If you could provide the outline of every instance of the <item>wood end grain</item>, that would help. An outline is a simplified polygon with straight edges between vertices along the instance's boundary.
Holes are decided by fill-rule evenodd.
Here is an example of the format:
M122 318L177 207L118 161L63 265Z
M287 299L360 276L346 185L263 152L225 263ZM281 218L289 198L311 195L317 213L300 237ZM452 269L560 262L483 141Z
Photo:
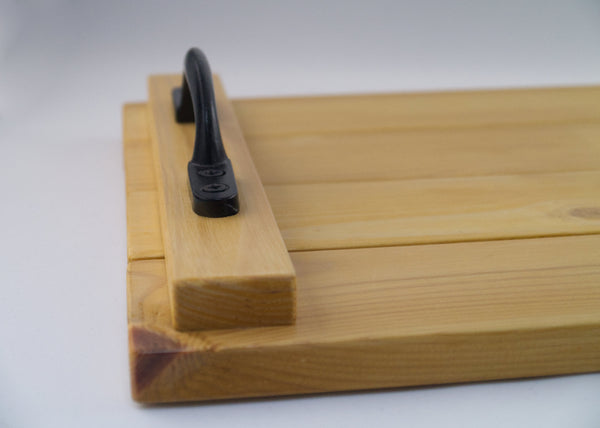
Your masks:
M145 326L131 325L129 331L130 367L132 396L135 401L142 402L152 401L146 394L146 390L177 356L183 347L174 339L152 330Z
M295 276L274 276L270 277L258 276L241 279L237 277L196 279L192 278L177 281L173 284L172 297L173 321L176 329L187 331L191 330L270 326L293 324L295 320Z

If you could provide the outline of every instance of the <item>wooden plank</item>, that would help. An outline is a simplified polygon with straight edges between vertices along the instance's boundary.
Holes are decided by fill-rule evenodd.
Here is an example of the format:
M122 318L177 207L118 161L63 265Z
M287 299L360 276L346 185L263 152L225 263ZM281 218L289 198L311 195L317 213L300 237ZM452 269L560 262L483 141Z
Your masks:
M254 161L264 184L298 184L431 178L439 178L600 170L600 123L569 123L565 124L547 123L542 125L536 124L507 125L494 127L403 130L380 131L376 129L359 132L337 132L288 135L269 135L247 136L248 144ZM253 105L246 101L245 106L249 110Z
M150 137L148 132L149 126L149 120L147 114L147 104L138 103L136 104L126 104L123 108L123 124L124 128L123 135L124 159L124 165L126 173L126 192L130 192L156 190L156 183L152 150L150 143Z
M139 191L127 193L127 237L128 261L148 259L164 258L164 253L160 223L157 192L155 191Z
M128 260L135 260L159 258L164 257L164 253L161 233L157 199L156 183L150 138L148 130L149 126L146 102L136 104L126 104L123 109L123 131L124 161L126 181L127 215L127 248Z
M158 260L132 262L129 269L129 333L133 397L140 402L162 402L290 394L417 385L575 373L600 370L600 235L519 240L292 253L298 281L297 323L293 326L195 332L178 332L171 328L164 262Z
M419 93L301 97L291 97L239 100L235 101L235 111L246 136L269 135L309 134L335 132L353 133L367 130L432 129L462 127L483 127L512 124L590 122L600 122L600 86L580 87L489 90Z
M175 122L171 97L171 90L180 84L180 76L152 76L149 81L151 134L155 153L161 222L174 326L180 330L288 324L293 322L295 314L295 273L263 188L247 148L232 108L218 80L214 82L220 126L225 148L233 164L240 196L240 214L231 217L215 219L199 217L191 209L187 171L187 164L191 158L194 140L194 124L179 125Z
M148 141L150 138L148 123L148 107L146 102L142 102L138 103L128 103L124 105L122 111L123 133L123 142L142 140L140 141Z
M406 244L594 233L600 232L598 173L590 172L551 174L534 173L545 168L556 171L595 168L600 160L600 138L596 138L597 125L549 125L547 130L535 127L519 139L519 129L509 127L502 132L477 130L478 136L473 141L485 141L486 148L477 154L477 143L468 143L462 130L447 142L457 147L455 157L451 156L452 150L443 151L441 142L437 147L424 141L411 146L403 158L390 142L385 156L372 157L365 165L385 166L381 168L364 168L365 175L357 173L358 156L367 155L354 149L345 151L341 161L329 163L348 166L348 182L294 186L266 186L268 196L289 250L296 250ZM460 174L461 169L467 171L469 162L482 173L491 173L495 167L524 172L518 176L476 177L443 180L401 180L377 182L353 182L377 170L382 174L399 174L393 167L392 156L415 174L435 174L435 170ZM272 157L272 162L257 161L263 176L297 177L302 164L311 169L303 152L320 154L318 145L301 148L286 144L274 151L279 161ZM159 236L153 241L146 232L140 241L149 243L151 255L161 256L162 243ZM131 171L132 181L138 173L144 183L149 160L145 160L139 172ZM141 209L152 217L156 208L150 199ZM286 148L298 162L286 162ZM380 209L379 200L386 200L387 209ZM270 144L256 151L264 155ZM142 253L148 251L146 244L139 246ZM149 158L132 152L140 160ZM488 162L474 162L480 156ZM527 164L533 173L525 174ZM136 234L136 229L131 227L130 234ZM340 174L344 168L337 166ZM438 152L439 157L429 155ZM541 162L536 162L536 153Z
M450 242L600 233L600 171L587 172L478 177L444 179L333 183L266 186L269 199L289 251Z

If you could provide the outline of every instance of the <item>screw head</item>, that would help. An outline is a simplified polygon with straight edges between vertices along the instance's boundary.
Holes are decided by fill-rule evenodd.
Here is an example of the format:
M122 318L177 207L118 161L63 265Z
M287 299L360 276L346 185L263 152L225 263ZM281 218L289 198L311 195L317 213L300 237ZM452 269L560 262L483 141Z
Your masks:
M224 171L220 169L203 169L205 170L200 170L198 171L198 175L205 177L214 177L221 176L225 174L225 171Z
M216 193L225 191L229 189L229 186L225 184L221 183L214 183L203 186L201 190L205 192L212 193Z

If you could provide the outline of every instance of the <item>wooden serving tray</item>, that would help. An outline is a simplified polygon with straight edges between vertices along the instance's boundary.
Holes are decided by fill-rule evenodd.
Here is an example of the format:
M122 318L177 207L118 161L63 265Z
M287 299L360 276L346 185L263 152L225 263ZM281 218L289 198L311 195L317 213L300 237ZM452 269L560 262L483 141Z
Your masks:
M219 119L226 123L239 122L296 272L296 321L294 325L184 332L174 329L167 285L155 165L151 144L151 120L147 103L124 106L124 145L127 191L128 249L128 309L132 394L135 400L148 403L280 395L515 378L599 371L600 363L600 87L233 100L234 110ZM166 81L179 84L180 76L169 76Z

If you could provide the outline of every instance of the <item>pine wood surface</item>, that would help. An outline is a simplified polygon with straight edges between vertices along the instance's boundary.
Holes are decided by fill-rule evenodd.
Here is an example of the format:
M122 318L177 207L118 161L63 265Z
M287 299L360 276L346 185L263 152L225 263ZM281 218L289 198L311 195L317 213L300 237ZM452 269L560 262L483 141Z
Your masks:
M253 136L311 134L322 134L334 132L353 133L366 131L430 129L501 126L521 124L559 124L598 122L600 115L600 86L519 89L390 94L382 94L244 99L235 101L235 111L245 135L249 138Z
M126 104L123 108L123 134L124 162L126 182L127 216L127 245L128 260L164 258L164 253L158 208L157 191L149 132L149 126L147 114L147 106L144 102L136 104Z
M215 95L221 132L226 151L233 164L239 192L240 211L237 215L224 218L207 218L196 215L191 208L187 167L193 153L195 124L177 124L173 113L172 90L181 84L181 76L151 76L149 80L149 119L154 151L156 178L163 240L174 327L184 330L291 324L295 316L295 272L263 187L247 148L232 108L219 82L215 79Z
M194 332L178 332L171 327L164 266L161 260L134 261L129 268L129 327L133 397L142 402L183 401L446 383L571 373L600 370L600 236L584 236L398 247L299 252L291 254L298 276L297 323L292 326Z
M534 174L456 178L358 182L326 183L299 185L266 186L271 204L289 251L451 242L600 233L600 171L586 172Z
M595 97L600 95L600 88L570 88L380 95L236 100L234 105L288 249L295 250L346 248L600 233L600 193L596 191L600 182L600 106Z
M390 387L600 371L600 235L596 235L600 216L600 204L593 191L598 182L597 105L591 102L598 88L538 90L475 93L483 100L463 103L473 109L467 120L458 113L439 128L423 120L404 128L383 113L406 95L232 101L297 272L297 323L289 326L179 333L172 327L164 259L130 258L128 278L129 327L132 394L140 402L184 401ZM144 224L142 213L159 210L148 198L130 199L130 188L152 189L152 179L127 168L128 215ZM127 148L130 134L143 138L145 118L141 104L124 109L126 159L137 154ZM332 158L336 151L351 165L361 165L361 135L373 144L389 148L384 154L367 157L363 168L343 168L344 162ZM344 112L356 110L355 102L370 106L372 130L363 119L347 120ZM378 210L364 201L377 195L387 195L392 204ZM305 164L312 150L327 154L321 163ZM571 236L505 240L510 237L557 235ZM142 240L128 235L128 247L140 247ZM493 123L477 107L499 115ZM404 153L398 171L390 159ZM487 239L491 236L495 241L445 243L439 242ZM312 121L315 111L330 118ZM356 149L341 155L344 143ZM444 136L456 152L439 142ZM432 107L436 94L425 94ZM342 196L337 199L328 198L333 190ZM401 242L410 246L380 247ZM288 114L306 111L304 118ZM305 177L300 173L303 163L308 170ZM383 97L387 107L378 110ZM390 241L385 229L397 239Z
M126 180L128 260L164 258L164 251L160 226L160 217L158 207L157 183L155 177L154 164L150 140L148 111L147 104L143 103L136 104L126 104L123 109L123 133L124 161Z
M265 185L275 185L403 180L408 179L424 179L586 171L597 170L600 165L600 123L577 123L513 124L505 125L497 123L486 127L467 127L436 129L416 129L364 130L353 132L331 132L283 135L271 134L246 136L253 159ZM240 109L238 115L247 123L246 109Z
M347 140L337 138L331 143L328 134L311 136L312 144L303 144L305 137L249 137L251 151L264 181L271 205L288 250L303 250L464 241L598 233L600 229L600 195L597 191L600 167L600 125L586 122L578 123L474 128L430 132L429 130L397 132L380 146L380 133L347 134L355 143L346 148ZM249 123L245 109L239 109L242 123ZM332 121L341 113L334 110ZM261 117L251 116L261 123ZM315 181L315 175L324 181Z

